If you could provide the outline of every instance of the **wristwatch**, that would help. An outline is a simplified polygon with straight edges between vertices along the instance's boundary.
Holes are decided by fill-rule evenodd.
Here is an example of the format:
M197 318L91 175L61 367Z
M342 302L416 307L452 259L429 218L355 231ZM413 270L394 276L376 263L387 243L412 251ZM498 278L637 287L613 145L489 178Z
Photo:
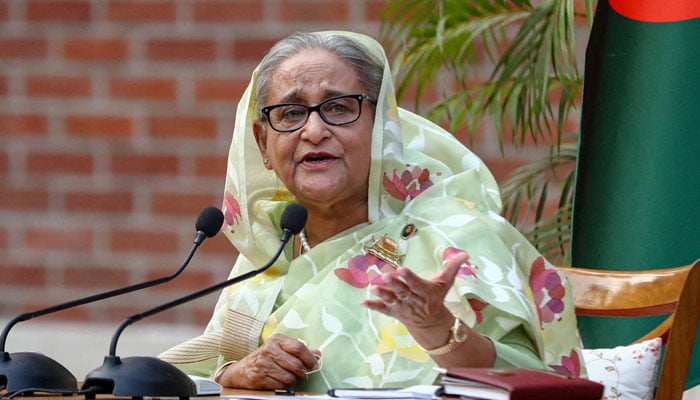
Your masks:
M458 318L455 318L454 324L450 330L450 338L447 343L443 345L436 348L430 349L422 349L427 353L432 356L445 354L454 350L463 344L468 339L469 333L468 327Z

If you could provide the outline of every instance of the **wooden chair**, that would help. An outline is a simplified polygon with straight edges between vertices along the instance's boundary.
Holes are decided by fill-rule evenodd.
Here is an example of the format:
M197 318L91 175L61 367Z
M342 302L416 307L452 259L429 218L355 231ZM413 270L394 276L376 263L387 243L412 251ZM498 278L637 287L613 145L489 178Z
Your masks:
M620 317L630 317L671 314L661 324L635 341L635 343L661 336L665 347L665 354L661 363L656 398L662 400L681 400L684 389L691 355L698 327L698 321L700 317L700 259L693 264L674 268L636 271L614 271L567 267L560 267L572 284L577 315Z

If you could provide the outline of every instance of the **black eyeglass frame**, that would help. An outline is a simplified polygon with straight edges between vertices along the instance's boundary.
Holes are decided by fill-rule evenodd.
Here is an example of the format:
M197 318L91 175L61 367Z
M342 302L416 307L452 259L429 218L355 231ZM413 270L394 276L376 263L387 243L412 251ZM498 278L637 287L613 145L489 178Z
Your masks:
M305 126L312 112L316 111L324 122L333 126L338 126L347 125L356 122L362 114L362 102L367 101L376 105L376 100L368 95L364 94L348 94L346 95L336 96L325 100L313 106L309 106L299 103L282 103L266 106L261 109L261 113L265 116L271 128L277 132L286 133L290 133L298 130ZM321 107L325 104L332 101L346 98L355 98L359 104L358 114L353 120L341 123L335 123L327 120L323 113L321 111ZM307 112L305 120L300 126L293 129L286 129L280 130L275 127L270 118L270 112L278 107L298 106L306 108Z

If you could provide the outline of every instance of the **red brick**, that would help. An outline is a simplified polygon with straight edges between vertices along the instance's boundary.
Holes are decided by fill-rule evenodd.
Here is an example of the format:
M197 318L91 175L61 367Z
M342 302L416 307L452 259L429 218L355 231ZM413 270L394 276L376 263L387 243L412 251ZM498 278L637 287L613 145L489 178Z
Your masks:
M260 1L256 0L198 0L193 5L193 17L196 22L253 22L262 20L264 8Z
M38 75L26 77L25 85L27 94L31 96L44 96L67 97L85 97L91 95L91 83L90 78L86 77L64 76Z
M112 97L121 98L143 99L164 100L173 100L176 98L177 86L175 79L167 78L114 78L110 80L110 93Z
M1 210L11 218L0 226L0 254L11 244L16 258L25 264L16 276L24 276L27 267L43 267L44 257L68 257L44 272L45 278L28 282L23 293L11 302L0 302L0 310L28 311L117 286L113 279L142 280L160 270L170 273L178 266L192 242L195 215L202 207L179 197L170 204L162 190L176 191L188 198L197 193L221 206L220 183L226 174L226 156L236 104L243 92L252 68L271 44L288 30L282 21L267 21L267 17L284 18L279 8L284 0L262 3L251 0L195 0L191 1L163 0L50 0L0 1L0 29L25 24L27 29L0 35L0 101L9 102L12 95L27 95L30 102L12 102L11 107L0 108L0 181L6 182L0 202L13 204ZM128 263L103 265L77 256L91 251L33 248L24 243L24 230L10 233L12 218L62 210L67 218L119 222L123 228L172 231L169 227L161 228L157 220L181 219L188 230L173 237L157 234L158 241L176 243L178 248L171 253L154 252L139 240L134 241L133 250L110 252L110 230L100 238L93 232L94 245L103 243L114 260L127 258ZM216 269L190 265L191 275L175 280L173 288L154 291L151 296L130 296L64 311L46 318L80 321L117 321L195 289L226 278L237 252L221 232L205 242L196 255L201 263L219 265ZM296 19L324 15L323 25L335 23L318 9L342 2L339 18L357 18L357 24L372 33L375 0L320 0L291 3L312 6ZM172 321L204 324L209 320L218 292L157 317ZM149 131L151 118L173 117L213 117L205 125L215 127L201 139L193 139L202 134L202 127L174 124L154 140ZM175 42L175 52L149 60L149 39L204 39L204 57L197 49L198 44ZM30 2L48 10L49 4L81 4L89 9L80 20L63 8L48 12L32 23L25 20ZM143 156L171 155L157 163L141 162L123 167L119 155L136 151ZM130 186L141 181L161 181L179 181L179 187L158 188L136 195ZM251 39L235 50L233 41L242 36L229 33L247 25L256 25L242 33ZM45 192L44 183L70 178L57 193ZM61 78L90 78L90 89L76 81L50 82L51 75ZM48 224L53 230L62 226L42 218L29 224L36 229ZM131 213L142 206L146 223L134 224ZM86 273L102 272L107 276L95 285ZM181 185L182 174L203 181L193 185ZM51 134L52 147L41 149L33 145L48 140ZM153 84L174 77L176 86ZM92 151L95 144L105 153L100 160ZM197 148L214 146L223 151L205 152ZM95 187L96 172L108 174ZM179 24L190 25L195 34L180 29ZM67 225L69 229L93 228L89 225ZM141 271L132 271L126 264L142 265ZM184 146L194 149L185 156L179 154ZM208 182L213 183L213 190L200 190ZM26 175L26 183L9 184ZM61 98L68 100L68 112L62 105ZM0 269L0 279L7 282L7 275ZM56 28L63 34L46 36ZM112 174L111 167L128 171ZM119 274L118 268L128 269L130 274ZM90 30L103 23L107 29ZM20 153L8 153L18 145L18 140ZM337 29L347 29L347 24L338 23ZM184 72L190 79L181 86ZM76 146L87 139L84 150ZM300 21L305 26L313 26L314 22ZM111 45L113 49L103 50L103 44ZM181 138L172 133L181 128ZM236 50L243 58L234 59ZM25 209L39 205L44 209ZM63 283L65 272L69 286ZM177 140L166 140L172 134Z
M42 316L42 319L61 321L88 322L92 319L91 313L88 309L88 307L74 307L54 313ZM61 301L62 300L58 300L54 303L46 302L31 302L24 305L23 312L29 312L52 306ZM93 293L85 293L79 297L84 297Z
M204 78L195 81L195 97L199 100L221 100L235 102L239 101L248 84L248 80L228 79L214 79Z
M175 253L178 249L178 239L175 233L160 231L153 231L126 229L113 229L110 233L110 249L113 251L133 251L153 253Z
M0 134L28 135L32 135L36 134L43 135L47 134L48 130L48 121L46 117L42 115L30 115L32 114L16 115L0 114Z
M198 39L155 39L149 41L147 45L148 58L152 60L163 61L212 61L216 59L216 44L214 40Z
M70 134L84 136L105 137L119 139L126 139L132 136L133 130L133 121L128 117L109 116L99 115L92 116L82 115L74 115L65 117L65 123L66 131Z
M147 1L117 0L110 0L108 8L108 18L113 21L138 23L147 22L173 22L176 18L176 5L174 1L157 1L153 0Z
M0 95L7 95L8 91L7 78L6 76L0 76Z
M265 54L279 39L247 38L239 38L234 41L232 51L233 58L237 60L244 61L258 62Z
M324 23L347 23L349 20L349 7L348 0L344 1L334 0L281 0L280 13L284 21L297 22L311 22L324 21Z
M0 38L0 58L44 58L47 56L48 48L47 41L43 39L13 38Z
M85 37L77 38L66 38L63 47L64 57L68 59L88 61L123 61L127 60L129 55L128 44L127 40L116 38L101 38Z
M488 168L494 176L499 184L501 184L507 180L513 171L528 162L525 160L518 160L511 158L506 159L504 158L498 158L488 159L488 158L483 160L486 164Z
M42 173L60 173L83 174L89 174L93 172L94 161L90 154L54 153L39 152L35 153L31 153L27 156L26 165L27 172Z
M521 132L523 130L519 128L517 134L513 135L513 129L511 124L506 123L501 130L501 136L504 144L512 144L518 148L529 147L548 146L551 144L555 143L556 139L553 134L548 133L546 126L542 124L543 131L536 137L534 137L530 128L523 139ZM556 125L551 128L556 130Z
M527 230L532 228L535 222L536 206L529 209L523 204L523 207L518 209L517 224L518 224L517 228L521 230ZM559 199L552 198L550 195L545 202L545 205L543 211L543 216L552 215L558 208L558 203ZM506 217L511 218L512 209ZM553 239L548 239L545 243L550 241ZM525 217L527 212L527 219Z
M26 13L27 19L31 21L48 22L60 21L61 22L72 22L89 21L91 16L90 4L88 0L30 0L26 5Z
M587 0L574 0L574 11L573 9L574 15L582 16L585 16L588 3L587 5ZM579 18L577 22L582 26L586 26L587 21L583 18Z
M467 147L474 148L476 144L483 143L485 139L484 138L485 133L482 125L473 130L471 130L464 126L452 132L452 133L459 141L467 146ZM450 131L449 124L445 122L439 125L443 126L442 127Z
M200 307L196 307L192 313L192 325L197 326L206 326L211 318L212 314L212 308Z
M178 278L171 281L164 285L154 287L154 290L171 291L174 289L183 289L189 291L194 291L211 285L217 282L210 271L197 270L193 268L194 269L186 269ZM149 280L157 279L171 275L174 271L171 266L170 269L163 268L149 271L147 278Z
M6 229L2 228L0 228L0 249L7 249L8 245L8 233Z
M129 192L79 192L66 192L65 199L65 206L68 211L83 212L99 212L107 214L118 213L127 213L133 211L133 195Z
M208 254L214 256L229 256L231 261L232 266L234 261L239 252L233 246L225 235L220 233L215 236L206 240L206 244L202 245L198 252L202 255Z
M189 193L178 193L158 192L151 195L151 210L153 214L168 215L180 215L196 217L201 211L205 207L217 204L221 201L217 196L211 194Z
M68 267L63 272L63 276L64 284L68 287L78 287L91 288L95 287L114 288L126 286L130 284L129 279L129 273L126 269L112 268Z
M149 131L151 135L157 138L186 138L209 139L215 138L217 133L216 119L212 117L182 116L173 116L171 117L154 117L149 120Z
M116 174L141 175L177 175L179 167L178 157L167 155L143 154L124 154L122 155L114 155L112 158L112 171Z
M579 131L580 125L580 120L578 116L574 113L570 114L567 119L566 119L562 128L564 133L574 133ZM562 138L562 143L566 142L577 143L577 139L571 140L567 140L566 138ZM573 139L570 136L569 139Z
M8 174L9 170L9 158L8 154L3 152L4 153L0 153L0 175Z
M115 305L110 304L105 310L101 310L99 314L106 314L112 323L117 323L123 321L127 316L139 314L157 305L158 304L136 306L122 305L121 304ZM174 324L181 310L177 308L165 311L148 317L148 323L171 324ZM127 328L125 335L129 333Z
M48 192L41 190L15 190L8 188L3 188L2 196L0 196L0 209L13 210L46 210L48 207Z
M93 235L91 231L87 229L77 229L73 230L64 228L53 228L45 227L35 228L28 228L25 233L25 241L29 248L36 249L73 250L92 250Z
M224 177L227 169L227 156L197 156L195 159L195 171L197 176L218 177Z
M439 100L443 99L443 96L434 85L430 85L427 87L422 88L422 91L419 97L418 95L418 89L415 82L411 82L406 88L402 95L402 100L403 98L405 104L413 109L415 104L415 100L418 96L421 100L421 104L432 104Z
M387 0L366 0L365 3L365 16L364 16L367 21L377 22L381 22L381 14L383 9L387 3Z
M2 284L8 286L40 287L44 287L47 282L47 272L45 268L41 266L23 265L14 265L0 264L0 276L2 276Z

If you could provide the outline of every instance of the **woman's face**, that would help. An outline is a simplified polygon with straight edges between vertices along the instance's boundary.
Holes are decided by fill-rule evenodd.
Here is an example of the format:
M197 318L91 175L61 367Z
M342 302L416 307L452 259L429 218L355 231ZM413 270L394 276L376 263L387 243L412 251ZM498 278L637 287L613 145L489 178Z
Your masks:
M294 132L277 132L266 123L255 121L254 131L263 159L268 159L267 168L273 169L285 186L300 203L322 207L354 207L366 204L367 199L372 129L374 118L373 106L364 100L359 120L346 125L334 126L323 121L318 112L311 112L305 125ZM285 60L273 73L269 95L265 102L266 106L283 103L297 103L312 106L332 97L350 94L366 94L367 90L351 67L335 55L319 49L306 49Z

